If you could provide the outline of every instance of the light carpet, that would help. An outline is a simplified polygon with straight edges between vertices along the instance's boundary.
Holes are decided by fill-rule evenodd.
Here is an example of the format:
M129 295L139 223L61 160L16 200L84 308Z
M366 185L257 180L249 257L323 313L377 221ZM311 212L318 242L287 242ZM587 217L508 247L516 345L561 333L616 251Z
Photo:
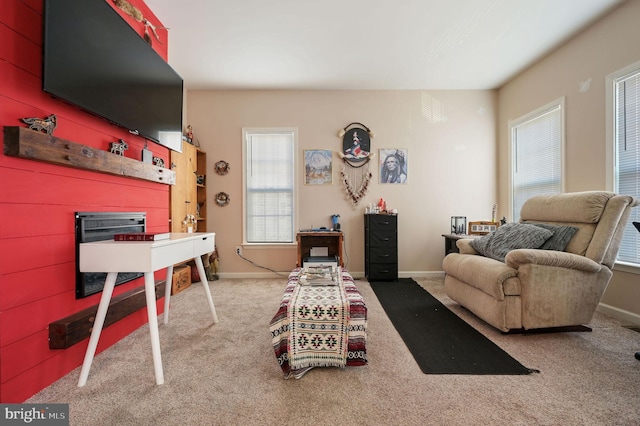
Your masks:
M426 425L560 425L640 425L640 363L633 355L640 347L640 334L621 326L620 322L597 312L592 322L593 332L540 334L503 335L445 297L441 280L415 279L433 295L526 366L539 369L542 373L522 376L424 375L398 334L366 281L355 281L368 306L368 366L314 369L299 380L284 380L271 347L269 321L276 312L287 278L257 280L220 280L209 283L221 322L213 326L201 285L197 284L173 297L170 323L159 327L166 384L155 385L148 330L143 326L95 358L86 386L77 389L79 367L26 402L70 403L71 425L295 425L318 424L347 425Z

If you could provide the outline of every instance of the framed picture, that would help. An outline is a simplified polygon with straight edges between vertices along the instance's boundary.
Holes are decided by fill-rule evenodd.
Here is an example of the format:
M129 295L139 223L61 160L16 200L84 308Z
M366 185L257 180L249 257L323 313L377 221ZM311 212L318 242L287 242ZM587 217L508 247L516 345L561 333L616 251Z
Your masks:
M314 185L321 185L332 184L332 150L304 150L305 178L305 184Z
M488 234L496 230L500 223L495 222L485 221L477 221L475 222L469 222L469 235L481 235Z
M407 149L380 149L380 183L401 184L406 183L408 174L408 156Z

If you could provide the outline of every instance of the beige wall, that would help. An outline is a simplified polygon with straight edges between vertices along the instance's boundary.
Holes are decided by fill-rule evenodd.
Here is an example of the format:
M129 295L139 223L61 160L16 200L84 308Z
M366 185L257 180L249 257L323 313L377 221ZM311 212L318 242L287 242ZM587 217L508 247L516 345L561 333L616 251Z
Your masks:
M607 187L606 114L605 80L606 76L630 64L640 60L640 46L637 42L640 38L640 1L628 1L621 6L502 87L498 93L498 183L499 203L506 206L508 202L508 122L561 97L565 97L566 163L566 192L611 189ZM603 298L603 304L636 321L640 320L640 278L635 274L616 271L613 279Z
M330 215L339 213L345 240L347 268L355 275L361 275L364 269L363 250L363 214L365 206L381 197L399 211L399 269L402 276L414 276L440 270L445 248L441 234L449 232L451 215L466 215L471 220L489 220L496 197L496 153L495 149L496 95L495 91L189 91L187 97L188 124L193 126L195 136L207 154L208 169L207 188L209 202L208 217L209 231L216 232L220 261L220 275L229 277L270 274L242 260L234 254L236 246L242 244L242 127L294 127L298 129L298 159L301 166L304 149L328 149L334 151L333 186L303 185L303 167L298 168L299 200L299 224L302 228L332 225ZM372 183L366 197L354 208L347 199L340 177L341 163L336 153L342 149L342 141L337 135L340 129L352 122L360 122L373 129L372 149L376 154ZM408 184L378 184L378 152L380 148L404 148L408 150ZM259 249L244 246L244 255L259 264L280 271L289 271L296 265L296 247ZM231 170L228 175L218 176L213 173L213 164L221 159L230 162ZM227 192L232 200L227 207L214 206L213 197L219 191Z

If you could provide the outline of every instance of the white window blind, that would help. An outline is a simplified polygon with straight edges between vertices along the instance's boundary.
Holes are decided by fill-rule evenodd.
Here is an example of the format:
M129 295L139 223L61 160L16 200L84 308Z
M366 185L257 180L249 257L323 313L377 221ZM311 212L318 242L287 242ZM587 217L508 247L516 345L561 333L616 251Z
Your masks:
M562 192L563 154L563 114L561 102L556 102L511 123L512 177L512 220L517 221L520 217L520 210L525 201L535 195L558 193Z
M245 130L245 162L244 166L245 172L245 239L247 243L294 243L294 216L295 194L294 190L295 152L295 130Z
M640 68L631 73L614 80L614 123L616 159L615 170L615 191L620 194L631 195L640 198ZM633 263L640 263L640 234L631 223L635 221L640 221L640 213L637 207L631 210L631 216L625 230L617 260Z

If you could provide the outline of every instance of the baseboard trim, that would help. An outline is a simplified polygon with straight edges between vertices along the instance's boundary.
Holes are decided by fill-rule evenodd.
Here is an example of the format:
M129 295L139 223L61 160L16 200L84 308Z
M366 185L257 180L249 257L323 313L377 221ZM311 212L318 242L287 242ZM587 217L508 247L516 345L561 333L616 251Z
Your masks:
M226 279L256 279L279 278L285 278L289 276L290 271L279 271L278 273L266 271L262 271L258 272L241 272L219 273L217 274L219 278ZM442 271L400 271L398 275L401 278L440 278L446 274ZM349 272L353 278L360 279L365 277L364 271L353 271L349 270Z
M226 279L258 279L281 278L286 279L291 271L281 271L277 273L265 271L261 272L244 272L218 273L219 278ZM640 326L640 314L621 309L604 303L600 303L596 311L609 315L622 321L631 323ZM399 271L399 278L439 278L445 275L444 271ZM363 271L349 271L354 279L363 279L365 276Z
M635 325L640 326L640 314L629 311L610 305L603 303L599 303L597 310L599 312L606 314L622 321L629 322Z

